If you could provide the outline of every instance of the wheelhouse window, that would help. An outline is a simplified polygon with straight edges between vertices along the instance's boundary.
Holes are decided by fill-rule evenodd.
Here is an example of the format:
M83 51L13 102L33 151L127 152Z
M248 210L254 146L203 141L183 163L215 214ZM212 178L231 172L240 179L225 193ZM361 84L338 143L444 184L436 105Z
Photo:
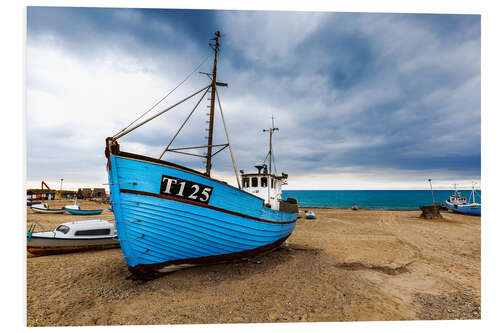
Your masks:
M59 231L65 234L67 234L69 232L70 228L68 226L64 225L59 225L56 229L56 231Z
M273 179L271 179L271 188L274 188L275 186L275 180Z
M267 187L268 185L268 178L266 177L261 177L261 187Z
M249 187L249 179L248 177L244 177L243 180L243 187L245 188Z
M252 177L251 179L251 183L252 187L258 187L258 178L256 177Z
M109 235L110 233L110 229L108 228L106 229L96 229L84 230L80 230L75 232L75 236L96 236Z

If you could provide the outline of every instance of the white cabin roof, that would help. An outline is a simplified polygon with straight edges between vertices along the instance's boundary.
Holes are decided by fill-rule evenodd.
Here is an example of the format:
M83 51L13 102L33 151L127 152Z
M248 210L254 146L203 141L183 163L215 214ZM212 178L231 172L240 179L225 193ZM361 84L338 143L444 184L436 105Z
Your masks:
M70 222L62 223L62 225L66 225L72 229L81 230L85 230L103 228L110 228L114 227L114 224L109 222L105 220L95 219L97 220L92 220L74 221Z

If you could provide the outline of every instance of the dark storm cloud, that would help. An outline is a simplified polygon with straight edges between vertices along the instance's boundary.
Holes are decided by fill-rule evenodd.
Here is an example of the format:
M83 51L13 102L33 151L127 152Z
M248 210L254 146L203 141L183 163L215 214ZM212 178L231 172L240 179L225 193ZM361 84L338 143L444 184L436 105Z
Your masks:
M216 29L223 31L219 76L222 81L229 82L229 88L220 90L224 109L239 167L249 167L265 157L267 138L261 130L270 126L270 116L274 113L280 132L275 138L278 162L287 171L302 174L310 172L327 172L342 168L413 170L440 170L469 177L480 176L480 16L472 15L252 12L189 10L66 8L30 7L28 11L28 43L55 43L73 57L89 63L100 61L96 55L104 49L118 50L152 65L146 65L136 70L147 72L154 69L161 75L172 75L181 78L211 51L206 44ZM174 133L171 128L152 127L146 131L138 131L123 140L132 143L137 142L148 146L158 155ZM198 145L204 141L204 121L193 122L176 141L176 145ZM216 165L223 171L231 171L230 159L217 156ZM162 63L163 56L167 54L184 61L175 64ZM28 157L29 168L36 168L38 159ZM217 140L225 140L219 123ZM194 80L203 84L207 79L199 74ZM210 60L199 71L210 71ZM41 84L30 79L28 74L28 86ZM199 167L200 161L188 162L191 167ZM124 125L133 119L122 119Z

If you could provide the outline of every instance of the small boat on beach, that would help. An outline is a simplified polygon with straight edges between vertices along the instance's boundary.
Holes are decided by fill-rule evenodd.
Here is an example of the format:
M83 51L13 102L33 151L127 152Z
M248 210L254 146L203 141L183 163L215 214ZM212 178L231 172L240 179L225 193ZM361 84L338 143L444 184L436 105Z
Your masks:
M41 202L40 201L36 202L34 202L28 201L27 204L27 206L29 206L41 204Z
M98 215L102 213L103 209L91 210L73 209L65 207L65 210L69 213L73 215Z
M27 237L27 251L36 255L44 255L65 253L88 250L115 248L120 246L117 236L114 224L104 220L87 220L83 221L68 222L60 225L53 231L47 231L33 232L35 224L31 224Z
M475 189L472 185L472 190L470 196L469 201L467 201L467 197L463 196L460 192L458 192L455 186L454 194L449 197L445 202L445 206L450 210L456 213L480 216L481 214L481 204L476 202L475 195L476 197Z
M107 138L105 151L110 188L110 195L118 236L123 254L133 278L149 280L171 271L195 265L226 262L239 260L271 251L281 245L291 234L295 227L298 214L297 202L292 199L281 201L281 187L288 176L284 174L279 176L272 172L270 163L267 173L243 174L242 180L249 179L250 183L242 186L232 151L217 88L229 85L217 81L217 58L221 33L217 31L210 45L214 51L213 71L209 74L210 84L195 93L134 126L130 125L113 136ZM123 136L194 96L202 95L187 118L159 157L155 158L121 151L117 140ZM207 144L189 147L171 148L172 143L198 106L210 91L210 98ZM237 187L211 177L212 157L228 147L236 177ZM200 157L206 159L205 172L161 159L168 152ZM213 139L215 105L216 100L228 143L214 144ZM265 189L264 193L252 193L257 186ZM196 152L200 149L207 149L202 153Z
M305 213L306 220L307 219L316 219L315 213L314 212L310 210L306 210Z
M65 212L65 208L51 208L45 203L41 203L39 204L35 204L31 205L31 209L36 213L51 214L61 214Z

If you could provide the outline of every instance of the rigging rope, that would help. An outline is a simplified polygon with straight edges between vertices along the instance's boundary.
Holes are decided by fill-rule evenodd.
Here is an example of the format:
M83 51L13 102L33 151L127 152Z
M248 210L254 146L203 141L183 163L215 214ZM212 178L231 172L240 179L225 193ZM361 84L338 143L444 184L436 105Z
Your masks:
M222 109L220 99L218 92L218 90L215 85L215 90L216 96L218 103L222 121L226 135L227 140L229 149L236 178L239 190L240 189L241 189L240 179L237 170L237 168L231 145L227 128Z
M192 71L189 75L174 88L166 95L162 98L149 109L140 116L133 121L127 126L113 136L114 137L118 135L127 130L127 129L152 110L164 100L171 94L186 81L205 63L210 56L212 54L208 54L206 58Z

